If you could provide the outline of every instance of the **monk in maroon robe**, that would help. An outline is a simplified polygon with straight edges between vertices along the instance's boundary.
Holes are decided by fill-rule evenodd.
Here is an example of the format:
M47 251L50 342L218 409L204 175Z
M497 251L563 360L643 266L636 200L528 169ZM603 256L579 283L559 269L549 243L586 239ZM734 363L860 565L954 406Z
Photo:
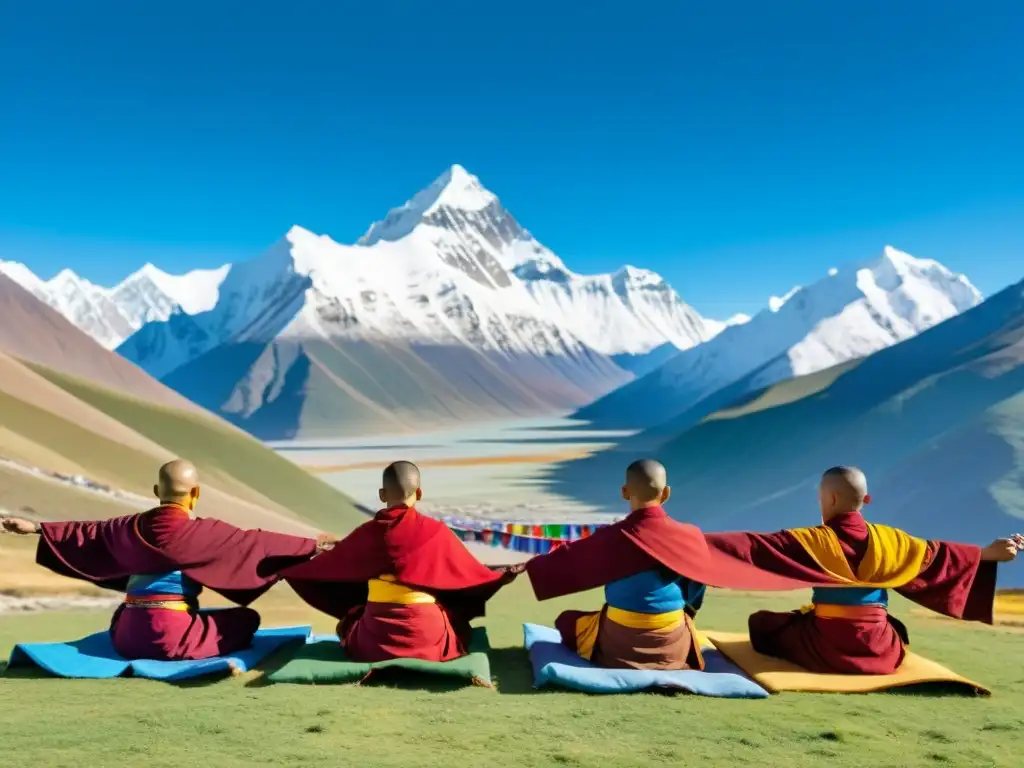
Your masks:
M480 564L446 525L416 512L415 505L422 497L419 469L412 463L401 461L386 467L379 496L386 508L333 546L330 552L284 571L283 576L302 599L315 608L339 619L337 633L348 658L365 663L397 658L414 658L432 661L448 661L467 654L471 620L483 615L486 601L515 577L518 568L492 569Z
M702 533L697 527L672 520L661 507L671 496L664 466L653 460L639 460L628 467L622 493L632 512L624 520L598 530L593 536L564 545L546 555L531 559L524 566L539 601L604 587L605 604L600 611L564 611L555 621L564 645L599 667L642 669L703 669L704 663L693 621L702 603L706 585L749 590L795 589L809 586L808 582L772 574L708 548Z
M790 661L808 670L821 673L892 674L902 662L910 639L904 625L888 613L888 588L946 617L992 624L997 563L1012 560L1024 546L1024 538L1018 535L996 541L988 547L918 539L896 529L867 523L861 509L871 501L864 473L854 467L835 467L824 473L819 490L822 525L770 533L723 533L706 535L711 548L784 576L816 582L811 606L791 612L758 611L748 618L750 641L757 652Z
M200 492L196 468L187 461L177 460L161 466L154 492L161 504L148 512L101 521L36 523L9 517L2 520L3 531L40 535L36 562L58 574L126 593L125 602L115 611L110 628L114 649L126 659L180 660L212 658L248 648L261 621L258 613L247 606L279 580L279 570L307 560L334 540L327 534L315 539L257 530L242 530L219 520L192 517ZM201 611L198 607L198 595L205 586L240 606L222 610Z

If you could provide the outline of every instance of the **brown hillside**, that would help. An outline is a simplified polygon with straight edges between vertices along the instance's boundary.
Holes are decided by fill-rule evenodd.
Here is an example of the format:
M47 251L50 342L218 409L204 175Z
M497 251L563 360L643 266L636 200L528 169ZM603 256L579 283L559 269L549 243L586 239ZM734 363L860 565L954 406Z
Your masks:
M15 357L39 364L151 402L192 411L202 411L200 407L150 376L137 366L113 352L104 348L62 316L5 275L0 274L0 349Z

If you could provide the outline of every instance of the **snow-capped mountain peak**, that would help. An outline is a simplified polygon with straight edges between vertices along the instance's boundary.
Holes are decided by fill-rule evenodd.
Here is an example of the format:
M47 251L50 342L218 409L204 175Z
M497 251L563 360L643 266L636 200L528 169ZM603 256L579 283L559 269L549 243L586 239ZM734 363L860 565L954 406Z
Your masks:
M395 241L407 236L420 224L442 209L473 213L481 212L498 202L497 197L483 186L477 178L460 165L454 164L433 182L401 206L391 209L383 220L374 223L359 241L359 245L372 245L382 240Z
M535 310L600 353L611 355L644 355L668 343L681 350L712 337L723 325L706 320L684 303L659 274L629 265L605 275L579 275L570 270L558 256L535 239L473 175L457 164L402 206L391 210L383 221L375 223L357 245L373 248L387 243L458 268L488 288L515 292L522 283L539 306Z
M635 267L631 265L626 265L615 272L614 279L616 283L633 288L646 290L655 289L664 289L668 287L666 282L662 276L650 270Z
M680 353L652 373L580 411L578 416L621 426L649 426L652 413L663 419L688 410L688 418L702 415L687 409L706 407L712 394L726 387L731 400L786 378L812 373L852 359L862 357L911 337L982 302L982 296L963 275L956 274L934 260L920 259L888 246L879 257L839 269L809 286L796 288L770 300L769 306L745 324L731 326L707 343ZM742 383L744 391L735 390Z
M132 301L130 296L134 293L138 299L151 305L147 308L157 310L156 316L163 315L177 305L188 314L194 314L212 309L217 300L219 286L230 268L230 263L214 269L196 269L181 275L171 275L148 262L110 291L120 303ZM142 307L133 307L133 314L138 314Z

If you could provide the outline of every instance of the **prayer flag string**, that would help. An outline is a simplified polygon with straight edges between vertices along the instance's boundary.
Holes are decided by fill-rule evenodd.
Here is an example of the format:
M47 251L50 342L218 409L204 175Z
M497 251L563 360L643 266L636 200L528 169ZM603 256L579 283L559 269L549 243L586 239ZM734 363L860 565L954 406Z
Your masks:
M608 523L577 524L573 523L559 524L547 524L503 523L443 517L439 518L463 541L480 543L494 547L500 547L528 554L547 554L559 545L587 537Z

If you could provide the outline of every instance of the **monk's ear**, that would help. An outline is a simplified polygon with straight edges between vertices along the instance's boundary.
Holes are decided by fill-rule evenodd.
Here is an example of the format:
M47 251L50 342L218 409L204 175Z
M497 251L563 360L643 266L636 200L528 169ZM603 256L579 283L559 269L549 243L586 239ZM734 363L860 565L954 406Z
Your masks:
M627 485L623 485L621 488L621 495L624 501L630 501L630 497Z
M870 494L866 494L863 503L866 505L870 504L872 500L872 499Z
M671 488L667 485L663 490L661 496L661 503L666 503L669 499L671 495Z
M415 496L417 501L421 500L423 496L422 489L417 487Z
M200 490L199 486L195 486L192 490L190 494L194 501L198 501L200 496Z
M159 486L155 484L154 483L153 490L153 495L157 498L159 499L160 495L159 490Z
M382 503L386 503L385 493L384 489L379 489L378 494L379 501Z

